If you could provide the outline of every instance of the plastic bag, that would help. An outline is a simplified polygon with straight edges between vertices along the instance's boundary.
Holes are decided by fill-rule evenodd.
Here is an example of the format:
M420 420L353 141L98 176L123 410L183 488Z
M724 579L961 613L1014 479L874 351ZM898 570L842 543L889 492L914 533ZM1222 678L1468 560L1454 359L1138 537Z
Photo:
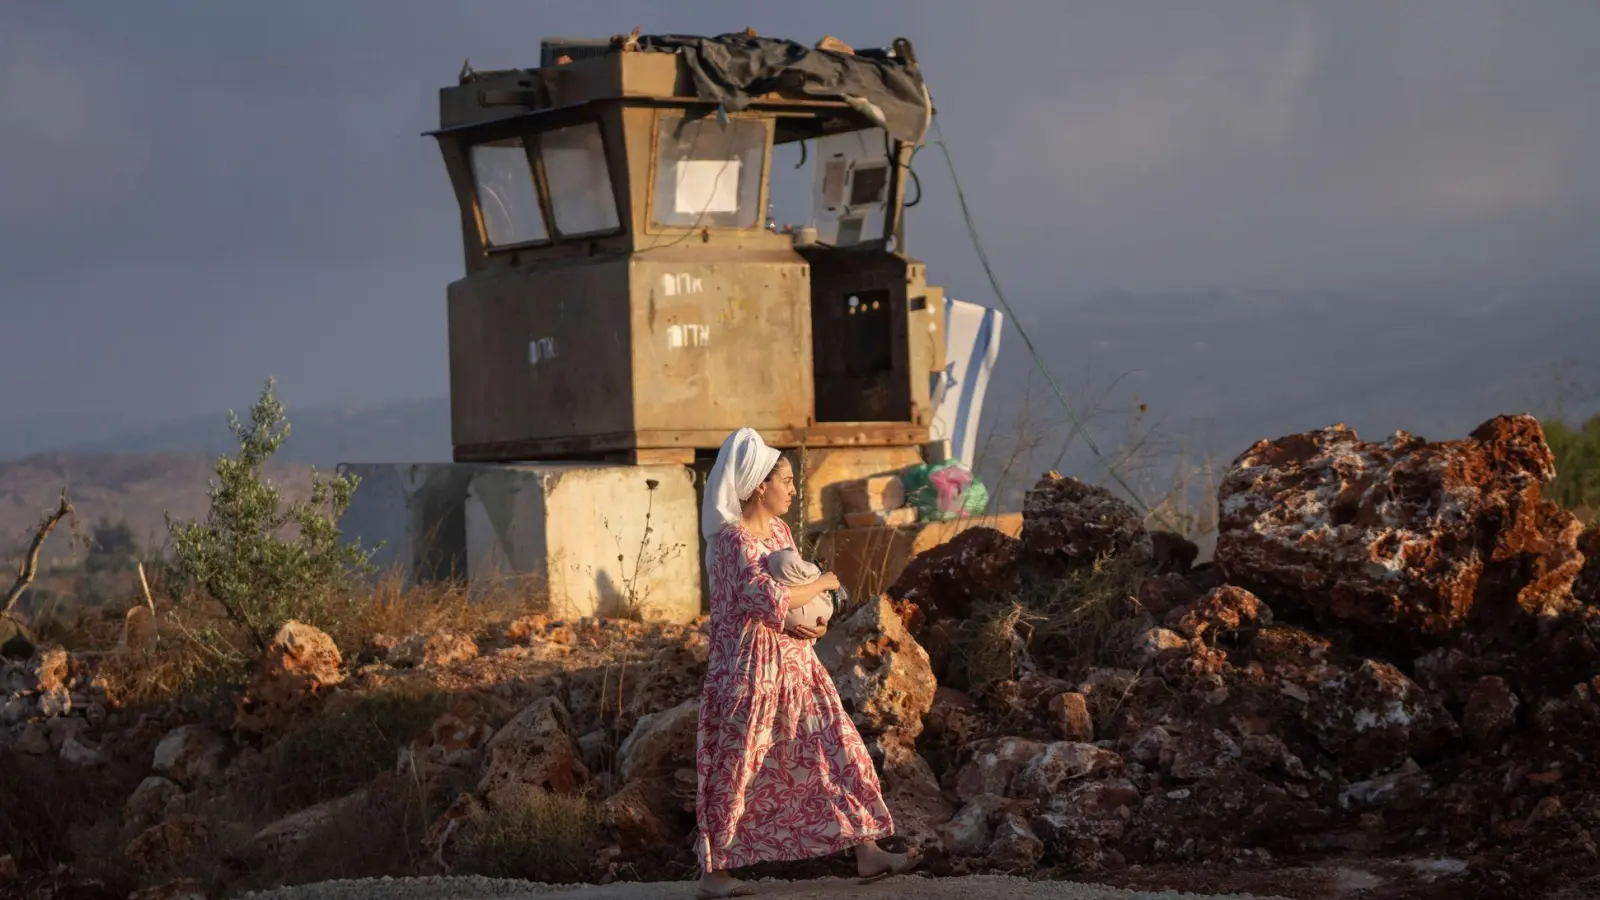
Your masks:
M955 459L941 463L916 466L907 471L902 477L908 504L917 509L919 521L948 521L982 514L988 505L989 495L987 489L964 464Z

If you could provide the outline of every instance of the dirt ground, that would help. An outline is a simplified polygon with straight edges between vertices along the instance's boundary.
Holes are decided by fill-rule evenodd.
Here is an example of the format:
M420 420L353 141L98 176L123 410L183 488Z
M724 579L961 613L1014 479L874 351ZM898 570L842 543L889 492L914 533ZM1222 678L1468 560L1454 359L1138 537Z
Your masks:
M605 886L565 887L483 879L419 878L352 882L329 882L250 895L251 900L474 900L516 900L521 897L542 900L690 900L696 896L693 882L653 883L617 883ZM789 900L831 900L836 897L881 900L911 896L931 900L1175 900L1199 895L1171 891L1135 892L1100 886L1067 882L1032 882L1018 878L991 876L931 879L912 875L865 885L846 879L818 879L801 882L758 882L759 896ZM1259 895L1212 895L1213 900L1245 900Z

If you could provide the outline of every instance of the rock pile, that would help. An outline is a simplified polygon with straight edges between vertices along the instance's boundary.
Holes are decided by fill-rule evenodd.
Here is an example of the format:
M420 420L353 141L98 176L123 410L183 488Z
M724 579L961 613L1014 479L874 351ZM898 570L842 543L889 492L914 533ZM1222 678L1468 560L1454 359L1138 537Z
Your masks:
M1104 877L1135 864L1226 862L1236 867L1333 854L1455 856L1470 879L1509 878L1524 889L1562 872L1600 870L1600 768L1593 751L1600 735L1600 535L1540 496L1554 463L1534 420L1502 416L1461 441L1430 443L1402 433L1373 444L1341 426L1256 444L1235 460L1220 487L1221 525L1214 562L1195 566L1195 547L1173 534L1148 531L1138 513L1106 491L1051 473L1028 495L1021 539L977 527L914 560L890 591L841 615L816 647L875 760L903 842L924 849L936 874L1001 870ZM136 768L120 821L121 854L142 872L173 871L168 861L220 842L219 802L244 792L286 740L345 714L374 693L417 684L445 698L405 731L391 770L282 815L227 851L240 872L291 860L378 799L390 781L428 796L413 869L459 872L518 810L541 809L566 878L677 877L694 865L695 739L706 646L701 628L529 616L482 634L378 638L346 660L325 634L293 622L283 628L233 708L200 722L168 712L123 722L88 664L52 647L0 667L0 744L72 767L126 758Z
M939 829L952 871L1035 866L1075 872L1106 872L1131 864L1200 861L1262 862L1301 854L1447 852L1484 868L1548 873L1550 859L1595 863L1594 742L1600 735L1600 599L1580 548L1600 542L1539 492L1555 465L1534 419L1504 416L1484 424L1467 440L1432 444L1403 433L1371 444L1341 426L1256 444L1234 462L1220 488L1221 524L1214 564L1159 573L1152 546L1135 513L1101 491L1051 475L1030 493L1022 541L975 529L913 564L891 592L935 644L962 630L1006 630L1024 664L1013 678L972 682L967 692L942 690L917 744L960 809ZM1120 552L1135 564L1120 593L1089 591L1061 578ZM1046 638L1051 615L1092 604L1102 612L1079 620L1078 641L1095 646L1088 658ZM1036 617L1015 608L1049 596ZM968 642L969 651L994 652L991 642ZM1050 591L1083 594L1065 604Z

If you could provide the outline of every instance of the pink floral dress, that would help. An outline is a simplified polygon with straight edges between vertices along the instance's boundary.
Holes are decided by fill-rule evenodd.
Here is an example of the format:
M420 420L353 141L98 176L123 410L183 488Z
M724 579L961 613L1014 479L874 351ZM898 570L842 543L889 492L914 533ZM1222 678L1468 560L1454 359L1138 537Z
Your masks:
M705 871L720 871L768 861L788 861L828 855L893 833L893 824L869 755L812 643L782 634L789 589L766 575L763 559L772 552L794 546L791 533L781 521L773 521L771 537L762 542L741 526L726 526L712 542L708 563L711 592L709 658L701 699L698 732L697 852Z

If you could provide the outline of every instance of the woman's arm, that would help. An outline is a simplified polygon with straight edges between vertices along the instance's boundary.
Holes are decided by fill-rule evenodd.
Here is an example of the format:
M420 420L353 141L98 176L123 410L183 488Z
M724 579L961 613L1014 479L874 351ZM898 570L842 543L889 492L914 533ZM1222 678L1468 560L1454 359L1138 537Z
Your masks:
M818 579L808 584L787 586L789 596L788 609L793 610L802 607L821 594L830 590L835 590L840 586L837 576L832 573L823 573Z
M771 577L761 564L761 551L757 543L739 531L727 529L716 538L722 542L720 555L731 570L725 569L733 586L732 610L736 615L762 622L774 630L782 631L786 614L791 607L791 589Z

